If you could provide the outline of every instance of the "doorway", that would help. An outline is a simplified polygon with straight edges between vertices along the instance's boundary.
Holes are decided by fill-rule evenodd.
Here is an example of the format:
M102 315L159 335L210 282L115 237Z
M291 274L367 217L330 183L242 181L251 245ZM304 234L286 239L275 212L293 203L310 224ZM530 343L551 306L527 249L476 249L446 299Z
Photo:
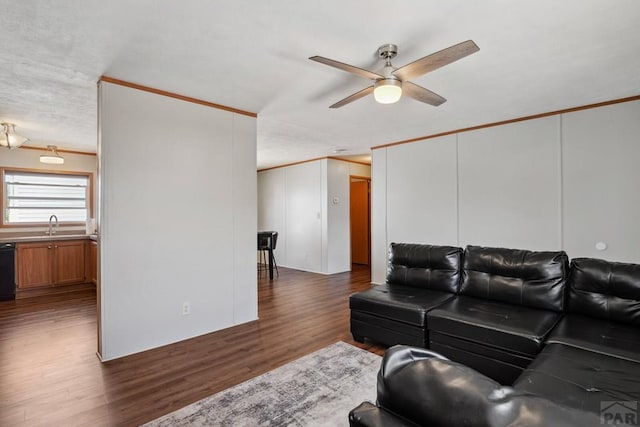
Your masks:
M371 178L358 176L350 176L350 230L351 252L351 264L370 265L370 196Z

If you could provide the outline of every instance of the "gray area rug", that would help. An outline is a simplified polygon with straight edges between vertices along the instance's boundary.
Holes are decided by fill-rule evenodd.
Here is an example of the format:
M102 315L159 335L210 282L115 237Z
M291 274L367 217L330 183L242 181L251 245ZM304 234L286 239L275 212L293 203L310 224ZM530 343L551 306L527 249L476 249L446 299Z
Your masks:
M250 380L206 398L144 425L145 427L204 426L348 426L348 412L364 400L376 401L376 378L380 365L381 357L343 342L338 342Z

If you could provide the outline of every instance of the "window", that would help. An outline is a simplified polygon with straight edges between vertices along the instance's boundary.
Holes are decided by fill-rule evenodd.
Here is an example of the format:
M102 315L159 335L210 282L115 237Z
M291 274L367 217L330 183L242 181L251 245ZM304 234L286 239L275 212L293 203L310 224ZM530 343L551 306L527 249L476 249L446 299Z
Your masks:
M60 223L72 223L85 222L90 213L90 189L91 173L61 173L28 171L3 169L3 225L24 225L48 223L50 215L56 215Z

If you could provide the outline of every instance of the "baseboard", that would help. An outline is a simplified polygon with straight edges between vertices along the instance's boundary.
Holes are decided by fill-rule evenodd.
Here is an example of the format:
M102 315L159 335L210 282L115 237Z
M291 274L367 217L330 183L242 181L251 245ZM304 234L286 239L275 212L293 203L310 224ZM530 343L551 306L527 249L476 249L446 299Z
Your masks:
M43 287L42 288L24 289L16 289L16 299L20 299L50 295L69 293L90 290L96 290L96 285L92 283L81 283L79 284L63 285Z

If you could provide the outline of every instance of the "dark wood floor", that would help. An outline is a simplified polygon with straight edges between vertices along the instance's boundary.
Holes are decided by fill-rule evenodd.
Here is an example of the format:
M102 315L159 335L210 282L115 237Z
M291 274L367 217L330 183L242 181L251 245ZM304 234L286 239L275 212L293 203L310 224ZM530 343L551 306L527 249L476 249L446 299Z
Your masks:
M369 287L369 268L357 267L353 272L327 276L280 268L280 277L271 282L263 278L259 282L259 321L253 322L106 363L100 363L96 356L96 316L95 293L86 291L64 296L60 295L0 303L0 426L122 426L139 425L224 389L247 380L328 345L341 340L380 354L384 348L353 342L349 332L348 294Z

